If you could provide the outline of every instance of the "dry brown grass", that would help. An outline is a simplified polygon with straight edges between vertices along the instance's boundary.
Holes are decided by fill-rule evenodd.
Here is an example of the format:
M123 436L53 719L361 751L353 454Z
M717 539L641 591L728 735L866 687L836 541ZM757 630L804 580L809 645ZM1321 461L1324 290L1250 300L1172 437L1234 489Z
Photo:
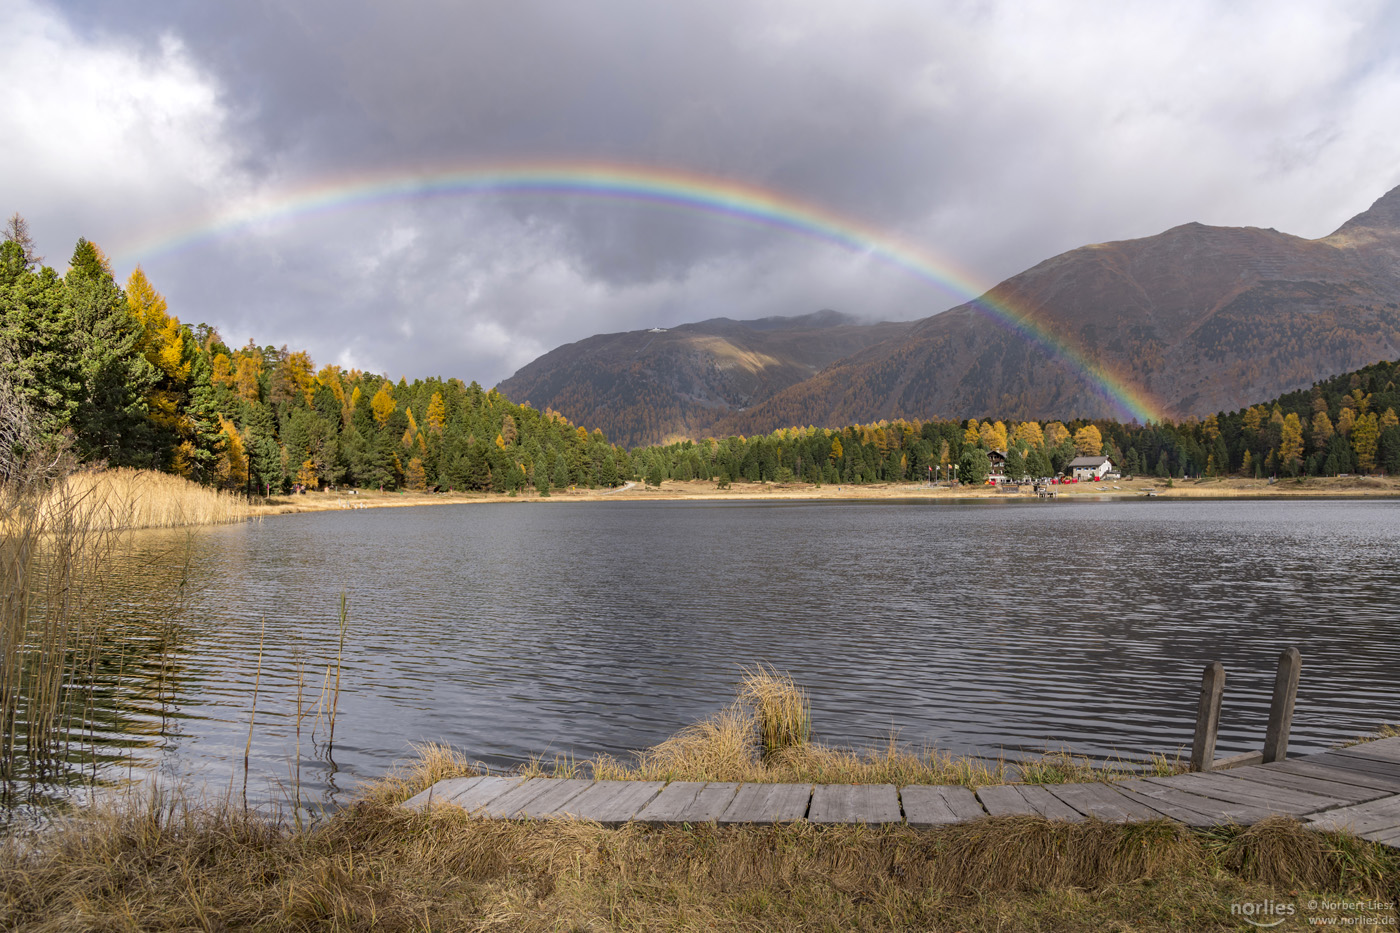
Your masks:
M680 827L607 829L577 821L513 822L473 819L451 806L413 813L373 802L371 796L313 828L296 829L217 803L194 806L178 796L147 795L73 818L41 836L0 843L0 928L35 930L377 930L912 930L1230 930L1242 928L1230 905L1268 900L1305 904L1309 898L1393 900L1400 864L1396 854L1350 838L1309 833L1289 821L1272 821L1252 829L1199 834L1167 821L1140 824L1060 823L1033 818L992 818L925 831L899 827Z
M86 470L73 473L55 485L37 506L42 522L52 522L54 516L63 516L92 530L125 530L143 528L163 528L230 523L244 519L250 514L246 500L236 495L202 486L181 477L153 471L121 468L109 470Z
M810 705L804 692L786 675L764 667L745 671L732 703L712 716L686 727L662 743L639 753L631 763L604 756L572 765L602 779L737 781L741 782L892 783L964 784L972 787L1005 781L1005 763L958 757L934 751L916 753L891 740L886 748L859 750L835 748L812 741ZM549 773L544 763L537 763L531 773Z
M434 742L411 746L416 756L406 761L398 762L385 775L368 785L362 793L363 800L376 805L393 806L411 797L444 779L478 774L478 765L447 745Z
M1363 735L1341 743L1342 747L1356 745L1388 738L1400 737L1400 724L1381 724L1374 733Z
M1033 783L1110 780L1131 776L1174 774L1185 769L1181 762L1158 755L1146 768L1123 762L1096 762L1061 751L1047 751L1042 757L1013 762L956 756L936 750L915 751L891 739L884 747L859 750L827 746L811 740L810 706L804 692L787 675L762 667L746 671L731 703L711 717L687 726L660 744L638 753L630 762L606 756L591 760L535 760L521 772L531 776L574 776L582 773L600 779L719 781L771 783L806 782L833 784L959 784L971 787L1012 782Z

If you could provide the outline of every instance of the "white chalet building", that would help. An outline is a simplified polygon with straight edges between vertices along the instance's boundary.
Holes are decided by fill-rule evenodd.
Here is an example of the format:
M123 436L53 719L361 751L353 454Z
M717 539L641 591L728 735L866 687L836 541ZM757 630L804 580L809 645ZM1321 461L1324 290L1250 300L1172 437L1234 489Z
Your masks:
M1113 465L1108 458L1101 456L1082 456L1074 459L1068 463L1066 468L1074 479L1084 481L1093 481L1102 480L1105 475L1113 471Z

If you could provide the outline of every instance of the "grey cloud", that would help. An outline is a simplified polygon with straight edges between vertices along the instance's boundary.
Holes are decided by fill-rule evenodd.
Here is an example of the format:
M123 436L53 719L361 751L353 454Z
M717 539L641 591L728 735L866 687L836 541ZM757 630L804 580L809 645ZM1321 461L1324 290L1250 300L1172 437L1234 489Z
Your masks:
M1057 252L1088 242L1150 234L1187 220L1268 226L1320 236L1400 180L1400 144L1388 130L1400 98L1394 43L1398 14L1383 5L1286 3L1063 6L1004 3L642 2L372 3L367 0L158 4L121 0L57 6L85 41L127 46L152 59L171 36L221 90L222 163L233 187L273 193L321 179L514 159L602 159L699 172L782 191L904 237L988 285ZM879 263L782 231L669 208L610 200L522 195L408 201L301 219L148 260L145 266L181 318L217 322L229 338L307 346L319 362L350 361L395 375L451 374L492 384L535 352L594 333L708 317L803 313L825 307L886 319L921 317L956 303L957 298ZM115 235L141 195L120 189L86 210L71 203L41 219L66 237ZM165 205L141 218L216 210L227 194L178 180Z

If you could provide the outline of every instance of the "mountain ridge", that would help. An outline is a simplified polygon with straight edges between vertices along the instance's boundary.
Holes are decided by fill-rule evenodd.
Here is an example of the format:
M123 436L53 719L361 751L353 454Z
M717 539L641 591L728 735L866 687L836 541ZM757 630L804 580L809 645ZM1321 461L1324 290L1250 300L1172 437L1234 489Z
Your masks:
M1270 228L1180 224L1152 236L1087 245L1052 256L995 285L983 298L1023 313L1092 365L1114 375L1119 389L1149 398L1161 416L1179 418L1231 410L1310 385L1318 379L1400 355L1400 190L1397 186L1326 236L1310 240ZM827 323L775 324L776 333L800 334L801 351L773 355L753 322L734 322L726 337L716 319L671 329L684 334L689 326L730 342L730 347L691 341L689 365L663 353L634 368L585 411L564 393L527 395L579 422L627 425L616 437L657 443L667 431L688 436L763 433L787 425L866 423L884 418L987 417L1030 419L1126 417L1122 404L1050 346L992 319L974 300L930 316L902 324L858 325L848 318L807 315ZM686 367L715 365L738 352L770 357L757 370L724 391L701 392L682 405ZM507 396L526 386L562 385L549 371L548 353L500 385ZM574 386L598 381L575 353L568 382ZM638 410L659 404L655 418ZM841 340L819 345L839 332Z

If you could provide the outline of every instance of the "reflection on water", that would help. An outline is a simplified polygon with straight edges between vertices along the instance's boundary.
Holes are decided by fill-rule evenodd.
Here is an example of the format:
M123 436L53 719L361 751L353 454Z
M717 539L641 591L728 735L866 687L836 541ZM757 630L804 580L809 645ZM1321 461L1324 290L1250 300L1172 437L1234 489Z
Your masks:
M741 667L770 662L810 689L818 738L843 746L881 744L894 729L905 743L989 755L1052 747L1131 760L1188 747L1202 666L1218 658L1228 670L1220 754L1260 747L1278 652L1296 644L1305 658L1291 748L1307 752L1400 718L1400 628L1391 594L1400 576L1400 502L1125 502L923 503L525 503L309 514L205 531L142 533L111 570L122 596L113 612L122 624L173 638L102 662L121 671L95 699L95 743L105 767L228 786L241 784L255 680L259 696L249 759L255 795L296 783L326 801L408 754L412 742L444 741L498 766L538 754L621 754L650 745L724 704ZM327 741L327 672L336 662L340 593L349 596L349 624L334 746ZM149 581L187 574L186 599L177 620Z

